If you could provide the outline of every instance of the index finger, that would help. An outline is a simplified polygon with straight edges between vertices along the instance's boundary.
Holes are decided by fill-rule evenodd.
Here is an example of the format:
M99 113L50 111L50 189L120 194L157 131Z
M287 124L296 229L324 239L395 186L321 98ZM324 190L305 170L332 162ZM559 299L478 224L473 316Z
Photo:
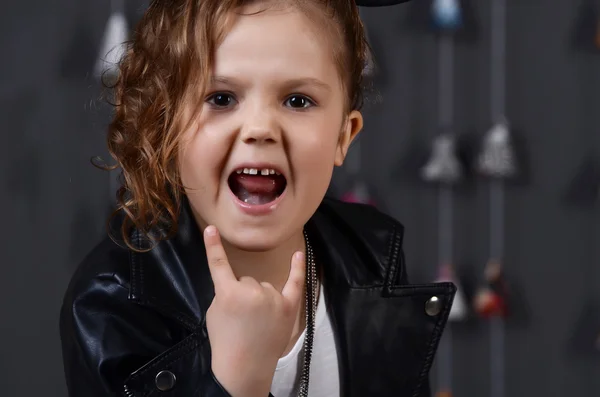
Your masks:
M224 284L237 281L237 280L229 263L221 241L219 233L216 227L211 225L206 228L204 232L204 240L209 269L215 286L215 292L222 288Z
M303 252L299 251L293 255L291 263L290 273L287 281L282 291L282 295L285 297L295 306L300 303L304 290L306 278L306 267L305 256Z

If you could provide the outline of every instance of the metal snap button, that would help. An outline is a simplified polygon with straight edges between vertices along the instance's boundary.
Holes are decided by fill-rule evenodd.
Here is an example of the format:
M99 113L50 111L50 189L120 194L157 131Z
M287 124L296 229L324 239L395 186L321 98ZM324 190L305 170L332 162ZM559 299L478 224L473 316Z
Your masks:
M171 371L163 370L158 373L155 378L155 384L158 390L165 392L171 390L175 386L176 382L176 377Z
M436 296L432 296L426 303L425 308L426 313L430 316L435 316L439 314L441 312L442 304L441 300Z

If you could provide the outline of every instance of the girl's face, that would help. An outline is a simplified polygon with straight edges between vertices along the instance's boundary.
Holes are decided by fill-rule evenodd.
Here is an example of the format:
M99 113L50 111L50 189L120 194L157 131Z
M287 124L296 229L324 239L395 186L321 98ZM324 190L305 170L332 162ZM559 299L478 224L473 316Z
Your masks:
M216 51L213 77L197 125L185 134L185 142L181 156L181 175L190 203L202 228L214 223L227 243L244 250L259 251L272 249L298 234L319 205L330 183L334 165L341 165L351 141L363 126L360 112L345 113L345 95L333 57L331 43L304 14L290 7L285 9L273 9L253 15L239 15L230 32ZM255 4L244 9L242 14L251 14L259 9Z

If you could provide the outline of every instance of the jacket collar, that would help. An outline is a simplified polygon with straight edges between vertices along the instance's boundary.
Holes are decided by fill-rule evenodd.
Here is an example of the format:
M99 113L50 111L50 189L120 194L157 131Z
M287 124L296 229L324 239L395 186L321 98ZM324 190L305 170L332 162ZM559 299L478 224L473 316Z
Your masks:
M329 284L347 288L363 288L389 286L398 282L405 283L405 272L401 249L403 233L402 225L379 213L373 218L374 211L367 207L357 207L326 198L306 226L316 253L326 265L324 269L325 280ZM200 324L214 296L214 288L209 271L201 232L194 218L188 200L183 200L179 218L178 233L171 239L162 241L150 251L145 253L132 252L130 258L131 272L130 299L162 308L173 315L187 326L193 328ZM141 245L141 237L134 231L133 242Z
M164 312L164 314L177 320L192 331L199 327L214 296L214 288L208 266L201 232L193 216L187 200L183 200L179 218L179 225L177 233L172 239L160 241L151 251L142 253L131 252L130 261L130 299L144 305L152 306ZM133 239L141 245L139 233L134 230Z
M420 285L408 284L402 251L403 227L396 221L367 206L350 205L326 198L306 226L319 265L323 265L323 279L328 312L335 332L339 358L341 395L346 397L388 395L379 388L393 380L394 395L418 397L427 385L427 375L444 326L447 320L455 290L451 283ZM192 215L188 202L184 199L180 215L178 233L174 238L160 242L150 253L131 253L131 272L130 299L153 308L178 321L191 331L198 330L203 324L204 315L214 297L214 289L208 267L201 233ZM425 308L430 302L438 302L433 313ZM382 357L371 357L376 351L386 351ZM368 377L353 375L366 371L370 373ZM398 357L412 358L399 361Z

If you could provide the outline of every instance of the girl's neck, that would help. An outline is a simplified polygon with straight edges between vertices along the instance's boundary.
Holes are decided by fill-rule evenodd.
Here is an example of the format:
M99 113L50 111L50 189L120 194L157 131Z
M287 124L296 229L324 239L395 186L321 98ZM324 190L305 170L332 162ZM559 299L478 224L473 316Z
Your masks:
M305 252L305 242L302 230L273 250L262 252L251 252L240 250L228 244L224 241L224 247L230 264L237 278L246 277L251 277L260 282L267 282L273 285L278 291L282 291L283 288L288 279L292 256L297 251Z

